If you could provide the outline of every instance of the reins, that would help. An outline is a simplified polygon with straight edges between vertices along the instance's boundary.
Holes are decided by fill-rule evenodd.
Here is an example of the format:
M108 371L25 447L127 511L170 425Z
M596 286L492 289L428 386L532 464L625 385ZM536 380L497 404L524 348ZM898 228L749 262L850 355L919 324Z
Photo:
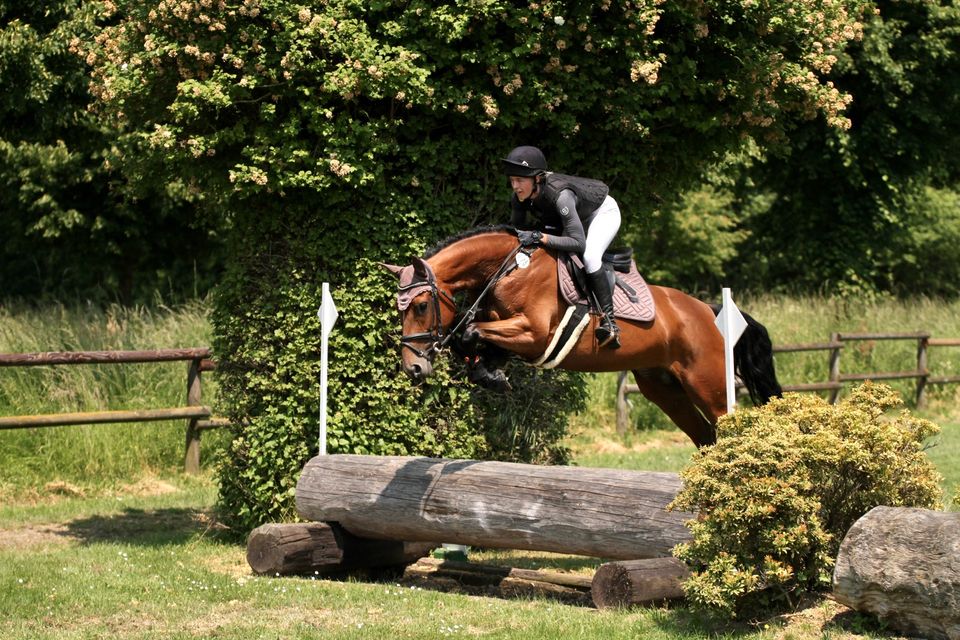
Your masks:
M440 312L440 295L444 296L456 309L456 302L452 297L437 286L435 277L431 269L425 281L413 282L399 289L402 291L427 284L430 288L434 309L434 327L431 331L405 335L400 338L401 346L410 349L419 357L430 359L445 349L453 338L461 331L463 327L474 319L482 302L492 287L518 267L515 257L525 248L518 244L505 258L499 267L469 308L464 312L459 321L448 333L444 335ZM425 350L418 349L409 343L429 340L433 343ZM525 255L531 255L524 251Z

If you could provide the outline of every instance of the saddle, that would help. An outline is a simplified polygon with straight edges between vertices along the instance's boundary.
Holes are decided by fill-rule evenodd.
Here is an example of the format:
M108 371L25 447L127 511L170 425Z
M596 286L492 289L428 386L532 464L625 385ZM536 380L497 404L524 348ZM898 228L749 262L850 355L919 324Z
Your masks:
M651 293L646 283L638 271L632 256L632 248L606 251L603 256L604 268L613 288L614 315L621 319L643 322L651 321L655 316L655 304ZM576 254L564 254L558 260L558 274L560 290L564 299L571 305L590 305L585 270L582 262Z

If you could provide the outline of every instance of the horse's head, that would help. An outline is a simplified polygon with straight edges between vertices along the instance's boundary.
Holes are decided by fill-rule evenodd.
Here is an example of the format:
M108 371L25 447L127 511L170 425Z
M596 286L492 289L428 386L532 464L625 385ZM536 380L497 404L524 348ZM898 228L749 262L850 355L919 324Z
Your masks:
M414 382L421 382L433 372L433 358L444 346L448 330L454 319L456 305L452 296L442 287L429 263L420 258L415 258L412 265L404 267L385 264L381 265L399 278L397 303L402 316L401 356L403 370Z

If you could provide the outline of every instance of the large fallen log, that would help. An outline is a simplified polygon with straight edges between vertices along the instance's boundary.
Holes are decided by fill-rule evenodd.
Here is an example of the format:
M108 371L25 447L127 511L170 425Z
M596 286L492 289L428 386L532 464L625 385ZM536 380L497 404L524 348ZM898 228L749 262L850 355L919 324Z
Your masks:
M561 601L567 604L590 605L591 578L587 576L555 572L486 565L471 562L443 561L432 558L421 558L417 562L406 567L402 579L404 583L430 588L437 588L464 593L510 597L542 597Z
M616 559L634 559L670 556L672 547L691 538L683 523L692 515L664 510L680 489L681 482L676 474L621 470L538 466L511 463L400 457L329 455L315 457L305 465L296 490L296 507L305 519L337 522L355 535L367 538L449 542L476 546L548 551Z
M605 563L598 568L593 578L591 592L593 601L597 608L619 608L656 603L683 598L682 582L689 576L689 569L682 561L671 557Z
M273 523L263 525L253 530L248 537L247 550L247 561L255 573L263 575L320 575L349 571L354 569L402 566L414 562L431 551L437 545L433 543L365 539L354 536L337 525L318 522L308 523Z
M927 638L960 640L960 512L940 512L914 508L876 507L862 517L850 528L841 544L833 576L833 594L838 601L856 610L874 614L891 627L901 632Z

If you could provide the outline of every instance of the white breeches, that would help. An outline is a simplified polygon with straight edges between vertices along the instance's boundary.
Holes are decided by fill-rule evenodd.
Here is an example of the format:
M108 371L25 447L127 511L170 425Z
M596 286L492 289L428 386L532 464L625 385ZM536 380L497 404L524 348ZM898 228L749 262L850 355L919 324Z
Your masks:
M621 224L621 213L617 203L612 197L607 196L597 211L586 233L585 246L583 261L587 273L593 273L602 268L602 255L610 245L617 233Z

